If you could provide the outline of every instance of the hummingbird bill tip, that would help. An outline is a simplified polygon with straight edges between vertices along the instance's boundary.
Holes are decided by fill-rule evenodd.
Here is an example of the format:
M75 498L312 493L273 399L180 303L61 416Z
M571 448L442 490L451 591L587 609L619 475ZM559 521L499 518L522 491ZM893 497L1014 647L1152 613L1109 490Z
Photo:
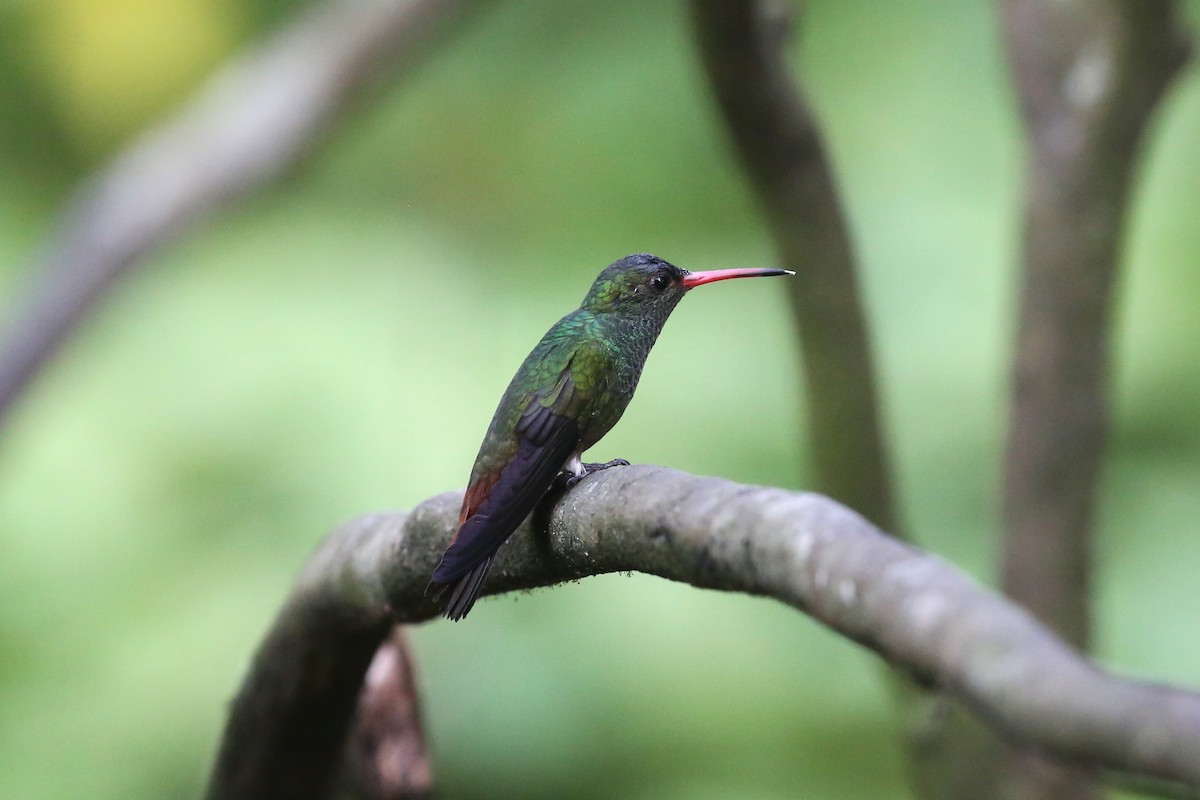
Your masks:
M708 283L735 278L762 277L785 275L794 275L793 271L777 268L735 268L692 272L688 272L684 275L683 282L684 287L688 289Z

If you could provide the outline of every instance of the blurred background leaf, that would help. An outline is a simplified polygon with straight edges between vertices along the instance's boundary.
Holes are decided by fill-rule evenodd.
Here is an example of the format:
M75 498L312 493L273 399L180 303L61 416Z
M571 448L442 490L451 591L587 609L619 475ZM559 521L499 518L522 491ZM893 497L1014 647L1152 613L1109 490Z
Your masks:
M361 106L296 176L193 233L116 291L26 397L0 447L0 797L192 798L200 793L229 699L260 635L311 547L338 521L366 511L406 507L463 482L496 401L516 366L547 326L576 304L599 268L627 252L650 250L688 268L770 264L773 254L716 124L679 5L526 1L500 4L444 46L413 79ZM771 602L697 591L646 577L614 576L480 605L466 624L422 626L414 634L438 778L447 797L905 797L903 768L874 658ZM904 508L920 543L990 582L1012 311L1020 140L990 3L890 3L810 1L797 57L838 166L860 246ZM1104 662L1142 676L1200 686L1195 564L1200 563L1200 225L1200 84L1193 66L1163 107L1139 184L1119 303L1116 432L1106 474L1099 558L1099 653ZM10 297L72 184L192 91L216 65L300 6L288 1L29 0L0 6L0 292ZM782 292L766 282L710 289L689 299L665 331L627 416L594 453L750 482L805 487L795 348Z

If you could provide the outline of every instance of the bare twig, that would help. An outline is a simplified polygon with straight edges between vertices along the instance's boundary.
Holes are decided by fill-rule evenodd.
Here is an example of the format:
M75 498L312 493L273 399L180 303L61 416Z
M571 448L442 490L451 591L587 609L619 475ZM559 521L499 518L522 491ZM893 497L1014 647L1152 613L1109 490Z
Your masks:
M692 0L693 18L703 64L723 118L785 265L797 271L789 289L803 355L804 380L810 407L809 435L817 489L852 507L895 535L900 529L891 491L889 464L880 421L870 344L858 289L853 252L834 177L815 120L791 72L785 50L788 21L780 4L758 0Z
M1006 592L1075 646L1085 650L1089 644L1090 554L1096 486L1107 434L1111 296L1131 187L1143 135L1160 100L1187 57L1186 41L1168 0L1005 0L1002 5L1007 47L1028 137L1019 333L1014 368L1015 384L1004 478L1003 506L1005 523L1003 583ZM1096 796L1085 773L1061 770L1031 755L1010 754L999 794L1029 798L1088 798Z
M80 189L34 273L31 286L9 309L10 326L0 345L0 425L16 399L105 290L149 253L201 218L276 177L300 159L349 101L386 66L415 62L436 32L473 4L459 0L325 0L262 47L231 64L180 114L138 140Z
M524 589L606 572L637 570L704 587L773 597L803 610L841 634L872 649L894 664L953 691L1008 736L1066 758L1200 787L1200 694L1163 686L1147 685L1109 675L1076 654L1024 611L982 589L943 562L883 534L860 516L823 496L748 486L646 466L610 470L589 478L564 497L550 499L501 551L485 594ZM297 731L297 717L320 708L337 724L320 742L336 753L355 703L351 675L362 677L374 647L396 623L432 619L439 611L424 594L429 575L456 524L461 492L432 497L409 514L362 518L334 532L311 560L260 651L233 708L210 791L210 798L255 797L236 781L264 753L279 763ZM305 794L267 793L271 797L313 797L323 780L309 769Z

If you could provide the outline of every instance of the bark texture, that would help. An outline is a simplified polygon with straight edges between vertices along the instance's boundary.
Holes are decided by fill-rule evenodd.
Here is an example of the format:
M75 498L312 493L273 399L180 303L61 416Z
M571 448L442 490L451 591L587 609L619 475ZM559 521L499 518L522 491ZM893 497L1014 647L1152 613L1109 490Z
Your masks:
M533 588L607 572L637 570L706 588L772 597L795 607L902 668L955 694L1007 737L1072 761L1134 773L1200 791L1200 694L1114 677L1080 656L1019 607L984 590L950 566L883 533L854 512L822 496L696 477L663 468L640 466L613 469L591 476L565 495L552 495L501 551L483 594ZM311 797L331 779L315 773L320 765L335 765L350 727L360 682L374 651L395 622L414 623L435 618L439 609L423 594L429 577L454 529L462 494L457 492L435 496L409 513L364 517L334 532L314 555L261 648L232 710L208 797ZM290 795L256 773L259 764L294 766L306 778L287 784L301 793ZM317 720L326 725L318 736L300 736Z

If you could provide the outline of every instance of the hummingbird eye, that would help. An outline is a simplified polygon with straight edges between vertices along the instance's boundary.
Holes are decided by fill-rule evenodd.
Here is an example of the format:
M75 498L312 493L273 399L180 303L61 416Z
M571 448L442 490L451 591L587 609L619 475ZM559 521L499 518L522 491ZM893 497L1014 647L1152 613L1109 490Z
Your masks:
M649 281L651 288L658 292L664 291L670 283L670 277L664 273L657 273Z

